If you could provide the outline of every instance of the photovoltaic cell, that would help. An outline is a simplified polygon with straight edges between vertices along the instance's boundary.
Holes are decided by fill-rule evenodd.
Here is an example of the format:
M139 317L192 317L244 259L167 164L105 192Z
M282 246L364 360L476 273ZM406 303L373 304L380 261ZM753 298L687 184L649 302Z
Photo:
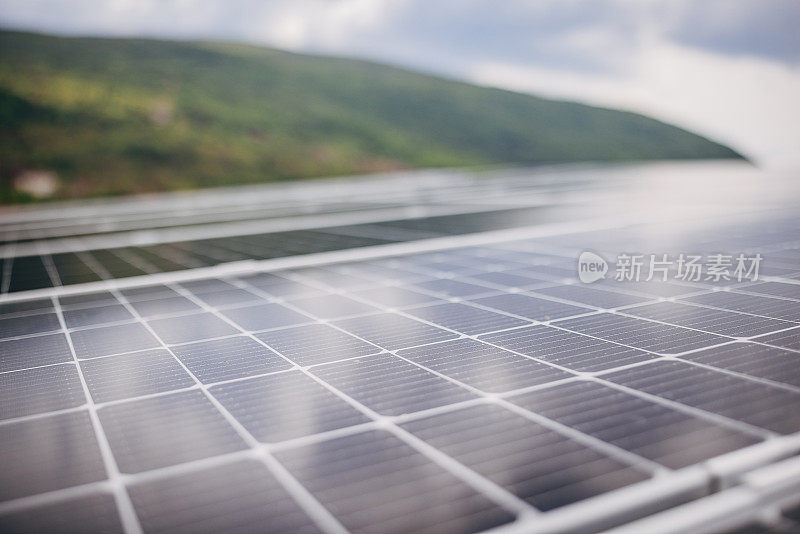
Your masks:
M85 379L93 399L97 403L107 402L190 387L194 385L194 381L167 350L152 350L130 354L98 358L82 361L80 365Z
M181 282L179 285L184 288L197 295L203 295L227 291L235 289L235 286L223 280L211 278L209 279L196 280Z
M65 310L63 313L66 324L68 328L73 328L97 325L107 323L120 322L132 319L133 315L123 306L119 304L114 305L90 307Z
M236 323L242 328L249 331L265 330L307 323L313 321L309 317L276 303L270 303L257 305L226 309L222 313L227 317Z
M414 284L418 288L438 294L444 297L468 297L496 291L488 287L450 279L435 279L433 280L425 281Z
M574 279L575 268L566 268L561 266L549 265L531 265L520 269L516 269L509 271L513 274L517 274L543 280L561 281Z
M262 463L252 460L245 460L186 473L169 476L132 484L128 489L135 509L146 533L184 533L191 534L203 532L249 533L259 531L295 533L315 533L320 531Z
M604 379L653 395L723 416L781 434L789 434L800 430L800 393L772 387L762 383L677 361L659 361L605 375Z
M229 338L193 343L171 347L172 351L199 380L204 383L210 383L268 373L284 370L290 368L291 364L267 348L252 339L242 336L237 336Z
M794 301L740 293L729 291L719 291L681 299L691 302L719 308L791 321L800 322L800 306Z
M477 304L537 321L548 321L564 317L577 315L593 311L589 309L521 294L505 294L501 295L479 298L471 300Z
M580 372L597 372L650 359L655 356L643 351L619 345L591 337L543 325L534 326L479 336L481 340L530 356L535 357Z
M466 390L444 379L392 355L382 354L313 367L312 373L376 412L385 415L401 415L471 399L475 396Z
M723 369L794 386L800 388L800 354L758 344L752 343L737 342L688 354L682 357L688 360Z
M299 371L291 371L251 379L233 382L212 387L210 391L257 440L267 443L277 442L364 423L370 421L366 417L321 385Z
M121 294L125 296L125 298L131 302L135 302L149 300L176 297L180 295L173 289L164 285L149 285L147 286L143 286L120 290Z
M287 358L299 365L306 366L373 354L380 352L380 348L327 325L319 324L292 327L256 334L258 338Z
M595 382L577 381L512 396L508 400L522 407L601 440L673 469L678 469L757 443L759 439L747 434L657 403L628 394Z
M26 257L17 257L13 259L12 268L9 286L9 291L13 292L30 290L48 287L52 286L51 279L40 256L28 256Z
M167 344L173 344L231 335L239 332L232 326L213 314L207 312L169 318L150 320L149 324L160 338Z
M354 292L354 294L366 300L381 305L394 308L399 308L441 300L436 297L395 286L387 286Z
M100 306L118 304L118 300L111 292L92 292L75 295L62 296L58 298L61 305L64 310L75 308L82 308L94 306Z
M730 338L671 325L637 319L620 315L607 313L601 313L593 315L560 321L556 323L558 327L606 340L662 354L678 354L691 350L719 344L730 340Z
M363 262L340 264L331 267L351 275L374 281L389 282L408 282L426 278L426 276L395 266L385 265L379 260L375 262Z
M676 297L699 292L701 288L694 286L677 284L668 281L654 280L649 282L645 281L639 281L635 282L629 281L618 282L608 278L604 280L596 282L598 285L617 290L636 293L645 296L654 297Z
M73 364L56 365L23 370L0 374L0 419L7 419L71 408L82 405L86 402L85 398L76 368Z
M791 284L779 282L765 282L748 286L743 289L749 293L755 293L780 297L796 300L800 300L800 284Z
M70 336L78 358L90 358L139 350L158 347L159 343L151 333L143 326L137 323L94 328L70 332Z
M522 289L543 286L548 284L539 279L535 279L517 274L501 271L499 272L492 272L471 274L469 278L495 285L507 288L513 288Z
M84 262L78 254L72 253L51 254L50 259L57 272L58 278L61 284L65 285L94 282L101 280L100 276Z
M374 285L374 282L359 277L344 273L321 268L304 268L295 270L294 269L293 274L298 275L304 279L322 284L334 288L339 288L354 289L365 286Z
M0 303L0 316L17 315L29 315L46 311L51 311L53 307L53 303L51 299L42 299L28 300L5 303Z
M136 301L132 301L131 305L140 316L147 318L199 310L198 306L185 297L176 296L174 297L159 298L153 299Z
M60 324L57 315L53 313L45 313L19 317L12 317L0 318L0 338L7 338L39 333L48 332L60 329Z
M754 338L755 341L793 350L800 351L800 328L794 328L777 333L770 334Z
M513 521L514 516L388 432L376 430L313 444L277 453L277 457L320 502L350 531L381 534L413 532L447 532L460 533L477 532Z
M469 335L473 335L516 327L529 324L529 321L459 303L447 303L443 304L406 309L405 313L435 324Z
M399 355L451 378L486 392L502 392L541 384L574 376L568 373L532 360L472 339L461 339L398 351Z
M195 390L121 403L99 408L98 413L120 471L126 473L134 473L236 451L246 448L245 443L217 410L204 396L202 392Z
M147 274L146 271L126 261L116 253L120 249L105 249L101 250L93 250L90 254L93 259L103 266L104 270L108 272L113 278L120 278Z
M626 309L623 313L636 316L719 334L736 337L750 337L791 327L793 323L768 318L751 316L738 313L670 302L660 302L652 304Z
M4 515L0 515L0 531L21 534L36 534L44 532L61 533L69 533L90 532L100 534L116 534L124 532L119 518L113 496L107 493L96 493L85 496L64 500L20 510Z
M64 334L50 334L40 336L30 337L13 340L0 341L0 372L9 371L72 361L72 356Z
M425 418L402 424L403 428L541 510L549 510L623 487L649 478L646 474L631 466L588 447L552 430L498 406L479 405Z
M624 293L593 288L575 285L561 285L549 287L533 289L535 293L571 301L581 304L607 309L615 308L646 302L646 298L636 296Z
M198 294L197 296L208 305L217 307L232 306L254 302L262 300L259 296L240 288L233 288L224 290Z
M305 312L323 319L330 319L352 315L372 313L379 311L377 308L341 295L332 294L330 295L323 295L293 300L291 304Z
M307 296L323 292L306 284L287 279L271 273L260 273L254 275L242 277L241 280L273 297L289 298Z
M3 467L0 471L0 501L7 500L103 480L106 476L101 455L88 414L84 410L28 420L0 426L0 449L3 455ZM0 515L0 524L4 521Z
M391 350L455 338L457 334L393 313L383 313L372 315L335 321L334 324L366 340L386 349Z

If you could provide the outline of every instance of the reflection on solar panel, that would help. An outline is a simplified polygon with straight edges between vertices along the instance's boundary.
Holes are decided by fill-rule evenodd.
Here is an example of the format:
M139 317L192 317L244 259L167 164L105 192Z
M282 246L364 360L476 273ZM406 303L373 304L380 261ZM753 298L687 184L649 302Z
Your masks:
M798 525L800 430L800 217L774 208L744 221L740 217L701 223L685 232L657 222L616 221L608 233L595 218L578 225L541 223L568 220L569 206L540 211L542 183L521 184L516 173L495 182L516 207L336 226L327 230L241 234L202 240L169 240L144 246L59 251L57 239L38 243L40 255L16 256L7 244L0 321L0 525L3 532L478 532L492 529L531 532L594 532L614 527L626 532L682 532L769 528L787 532ZM581 250L597 250L607 258L633 247L658 253L664 251L760 252L771 269L760 281L614 281L612 275L592 286L578 283L574 265ZM229 260L279 258L228 265Z

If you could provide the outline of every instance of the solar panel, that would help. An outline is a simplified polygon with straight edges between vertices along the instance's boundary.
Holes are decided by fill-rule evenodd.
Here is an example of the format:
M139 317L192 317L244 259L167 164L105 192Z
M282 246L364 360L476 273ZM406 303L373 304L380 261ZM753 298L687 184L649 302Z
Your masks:
M725 527L763 526L756 510L773 510L768 527L794 524L800 491L786 481L762 490L766 476L756 474L800 453L800 324L797 303L800 218L769 209L747 229L737 217L682 232L656 222L617 222L610 233L594 222L549 226L574 212L504 206L471 213L388 219L309 230L273 231L64 252L54 242L40 243L42 254L14 257L4 275L0 310L0 531L216 532L476 532L494 529L537 532L594 532L640 520L666 526L660 514L692 506ZM610 260L619 249L638 245L757 252L770 259L771 274L756 282L686 280L622 282L609 275L593 285L579 283L575 264L580 251L591 248ZM720 513L732 490L758 493L752 513L735 520ZM380 228L391 229L392 245L375 237ZM513 178L517 193L533 187ZM170 231L183 233L178 215Z

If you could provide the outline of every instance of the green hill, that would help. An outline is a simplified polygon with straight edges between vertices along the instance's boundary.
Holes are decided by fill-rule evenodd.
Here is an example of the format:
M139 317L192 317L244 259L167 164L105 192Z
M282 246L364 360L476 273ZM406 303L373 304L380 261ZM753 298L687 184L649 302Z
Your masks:
M12 191L12 179L28 170L46 170L57 175L62 198L195 188L387 170L400 168L515 163L684 158L737 158L735 151L678 128L638 115L483 87L358 60L302 55L265 48L225 43L56 37L0 30L0 201L23 200L23 196Z

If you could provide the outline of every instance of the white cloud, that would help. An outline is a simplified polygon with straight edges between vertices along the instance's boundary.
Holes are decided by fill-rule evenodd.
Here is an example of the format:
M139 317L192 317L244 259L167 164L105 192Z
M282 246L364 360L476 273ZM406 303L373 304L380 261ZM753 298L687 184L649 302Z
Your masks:
M772 167L800 167L800 111L800 68L758 58L724 56L663 42L655 42L639 51L630 69L620 75L571 72L510 64L490 63L475 64L469 71L469 78L478 83L642 112L685 127L731 145L752 157L759 163Z

